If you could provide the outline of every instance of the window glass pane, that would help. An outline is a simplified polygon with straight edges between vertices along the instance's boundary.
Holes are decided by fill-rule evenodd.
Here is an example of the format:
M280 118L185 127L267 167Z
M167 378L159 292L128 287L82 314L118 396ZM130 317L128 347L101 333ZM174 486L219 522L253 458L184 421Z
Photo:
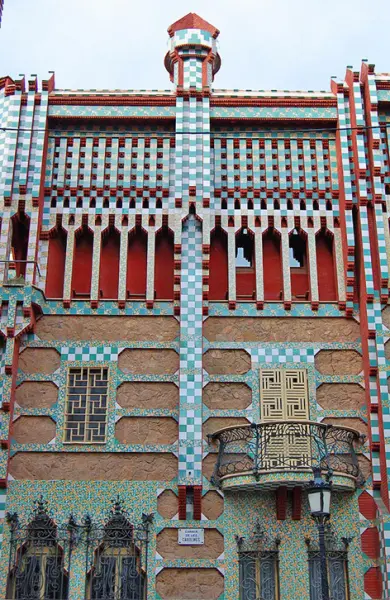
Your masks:
M248 555L240 557L240 600L256 600L258 597L257 593L256 576L256 559Z
M320 560L318 556L314 556L309 559L309 564L310 596L310 600L321 600L322 596L321 585L321 569Z
M275 572L276 565L275 564L275 560L272 556L267 558L262 558L260 561L260 587L261 595L260 593L261 600L274 600L276 596L275 593L276 589Z
M110 557L100 556L96 566L92 581L91 600L114 600L115 588L115 578L116 558Z
M64 575L63 570L62 558L58 556L47 556L46 561L45 595L45 600L62 600L68 597L68 585L67 577Z
M127 557L122 559L121 586L121 591L120 600L141 600L143 597L143 578L137 568L137 560L135 556L133 557Z
M41 558L37 556L23 556L21 567L17 570L15 580L15 600L40 600L42 585L41 576Z
M346 558L340 553L329 553L327 561L328 572L329 590L332 600L348 600L346 581ZM309 562L310 594L310 600L321 600L322 596L321 577L321 567L319 555L314 556L310 557Z
M333 556L328 558L328 564L330 587L331 595L333 600L347 600L346 591L345 570L346 564L345 559L342 557Z

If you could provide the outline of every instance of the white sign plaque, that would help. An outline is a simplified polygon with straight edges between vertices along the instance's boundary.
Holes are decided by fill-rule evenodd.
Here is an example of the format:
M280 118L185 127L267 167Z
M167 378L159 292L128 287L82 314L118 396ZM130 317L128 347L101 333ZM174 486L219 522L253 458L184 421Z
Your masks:
M178 541L179 545L204 545L204 529L178 529Z

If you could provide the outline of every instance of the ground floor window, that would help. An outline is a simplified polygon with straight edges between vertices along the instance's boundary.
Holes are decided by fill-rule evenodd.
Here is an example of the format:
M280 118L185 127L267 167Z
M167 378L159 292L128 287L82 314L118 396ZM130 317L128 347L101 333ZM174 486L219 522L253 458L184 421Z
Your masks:
M278 552L264 553L258 555L255 553L252 555L248 553L240 557L240 600L257 600L261 597L261 600L275 600L279 597L277 593L278 587Z
M348 574L348 548L351 538L342 537L339 541L331 526L327 523L325 531L325 536L327 567L329 593L332 600L350 600ZM321 565L320 554L318 548L309 538L305 538L308 549L309 577L310 591L310 600L322 600L321 569Z
M347 552L327 552L327 566L329 586L330 595L333 600L349 600L348 587ZM321 566L319 553L313 552L309 552L309 559L310 596L310 600L322 600L321 583Z
M120 499L113 500L109 516L103 523L100 515L92 519L88 514L78 523L71 515L67 522L58 524L48 513L48 503L41 498L36 504L31 519L26 522L21 521L17 513L7 514L7 521L10 528L10 548L7 596L8 600L69 600L72 578L75 572L83 569L84 576L83 593L83 600L146 600L148 553L153 515L142 515L142 522L136 526L129 519Z
M279 553L278 551L280 540L277 538L271 542L262 530L259 522L257 522L252 536L248 538L240 537L236 538L238 549L240 600L279 600Z

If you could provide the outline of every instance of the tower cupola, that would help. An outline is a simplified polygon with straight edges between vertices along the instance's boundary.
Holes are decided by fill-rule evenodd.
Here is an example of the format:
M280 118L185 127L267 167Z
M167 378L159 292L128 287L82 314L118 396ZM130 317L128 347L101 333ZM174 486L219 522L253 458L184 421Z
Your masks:
M221 60L217 50L217 38L219 34L219 30L209 23L194 13L190 13L171 25L168 29L169 37L169 49L165 58L165 66L170 75L172 81L178 89L200 91L210 88L214 78L221 65Z

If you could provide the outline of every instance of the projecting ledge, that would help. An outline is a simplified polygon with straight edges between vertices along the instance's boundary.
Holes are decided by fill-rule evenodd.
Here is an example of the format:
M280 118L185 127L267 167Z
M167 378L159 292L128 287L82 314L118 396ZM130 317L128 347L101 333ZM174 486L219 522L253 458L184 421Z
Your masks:
M352 491L364 483L356 452L364 440L356 430L308 421L279 421L223 428L209 436L210 443L219 442L219 450L212 481L225 491L232 490L269 490L284 486L289 487L306 486L313 476L313 467L320 467L324 474L331 473L334 491Z

